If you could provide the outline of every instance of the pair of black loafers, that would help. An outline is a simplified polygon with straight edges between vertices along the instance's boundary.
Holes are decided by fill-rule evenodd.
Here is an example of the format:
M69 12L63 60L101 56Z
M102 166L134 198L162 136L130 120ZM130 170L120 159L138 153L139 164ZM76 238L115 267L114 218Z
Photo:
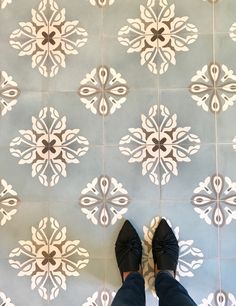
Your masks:
M117 262L121 275L123 281L123 273L130 271L139 271L141 265L142 253L142 244L140 239L136 231L130 222L127 220L120 231L115 245L115 250ZM165 219L161 219L159 224L155 231L152 242L152 250L154 262L157 266L159 270L170 270L175 273L178 261L179 249L178 242L172 230L168 224Z

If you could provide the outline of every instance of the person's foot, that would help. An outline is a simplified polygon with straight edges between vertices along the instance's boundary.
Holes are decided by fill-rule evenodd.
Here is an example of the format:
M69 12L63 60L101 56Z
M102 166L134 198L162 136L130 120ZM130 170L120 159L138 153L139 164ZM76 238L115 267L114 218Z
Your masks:
M178 241L177 240L174 233L168 224L165 219L161 219L160 223L155 231L152 242L152 248L154 263L155 270L155 274L162 270L169 271L174 277L178 261L179 251Z
M122 277L123 282L127 276L132 272L139 272L140 270L142 254L142 246L141 241L136 231L130 222L126 220L118 235L115 245L115 251L117 263Z

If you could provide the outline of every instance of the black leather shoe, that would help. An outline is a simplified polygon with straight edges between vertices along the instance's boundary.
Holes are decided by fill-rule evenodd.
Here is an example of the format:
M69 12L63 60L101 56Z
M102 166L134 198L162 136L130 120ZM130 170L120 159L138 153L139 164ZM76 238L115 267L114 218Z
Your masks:
M139 271L140 265L141 265L142 251L142 246L141 241L136 231L132 225L128 220L126 220L118 235L115 246L115 251L117 263L121 274L122 281L124 281L123 278L123 272L134 271Z
M152 250L153 254L154 264L157 264L157 268L160 270L169 270L174 271L174 275L175 274L178 261L179 251L178 241L177 240L174 233L168 224L165 219L161 219L161 220L154 234L152 242Z

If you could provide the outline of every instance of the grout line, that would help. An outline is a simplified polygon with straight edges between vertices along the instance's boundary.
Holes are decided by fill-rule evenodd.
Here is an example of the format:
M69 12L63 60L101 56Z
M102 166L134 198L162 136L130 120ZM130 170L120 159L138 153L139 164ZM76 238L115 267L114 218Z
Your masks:
M217 231L217 245L218 265L218 270L219 286L219 290L222 291L222 287L221 270L221 239L220 241L221 231L220 227L218 224ZM216 167L216 174L219 175L219 168L218 149L218 119L216 111L215 114L215 142L216 140L215 147ZM215 3L213 3L213 62L215 65L216 61L216 44L215 37L216 39L215 24ZM219 210L220 206L220 198L218 192L217 194L217 207ZM214 80L214 91L217 85Z
M106 173L105 156L105 144L106 140L105 125L105 117L103 114L102 119L102 171L103 173L101 174L105 175ZM102 29L101 36L101 51L100 49L101 55L101 61L102 67L104 64L104 7L102 7L101 18L101 25Z
M160 98L161 100L160 92L161 94L160 85L160 80L159 67L159 63L157 58L157 71L158 69L157 78L157 96L158 114L158 119L157 117L158 123L157 121L159 128L158 132L159 134L159 141L161 136L160 133L161 133L160 128L161 119L160 114L160 103L161 105ZM161 182L161 166L159 162L158 166L158 171L159 181L160 179L158 188L159 194L159 204L161 204L162 193ZM159 156L159 160L160 161L160 148L159 148L158 152ZM157 47L159 47L159 38L157 41ZM160 214L161 216L161 212L160 210Z
M210 32L202 32L198 31L198 33L197 31L198 35L203 36L208 36L212 35L212 31ZM117 37L118 36L114 35L108 34L104 34L104 37L112 39L115 39L116 41ZM216 32L214 32L218 35L224 35L226 34L227 36L228 32L226 31L221 31L223 32L218 31ZM145 34L144 37L149 37L154 35L151 33L147 34ZM162 35L167 37L173 35L171 34L162 34ZM184 33L186 33L185 31ZM91 36L93 36L92 34Z
M107 167L105 160L105 156L106 152L105 153L107 146L104 144L106 144L106 140L105 123L105 117L103 114L102 119L102 146L101 144L102 150L102 175L111 175L111 173L109 173L108 174ZM102 67L105 63L104 54L104 46L105 38L106 38L104 34L104 7L102 7L102 13L101 18L102 18L101 22L102 22L101 42L101 63ZM103 283L104 287L108 286L107 276L109 273L108 265L106 264L105 263L104 270L104 276ZM105 242L105 228L103 228L103 239ZM118 144L115 146L113 146L118 148ZM106 260L108 255L109 254L106 254Z

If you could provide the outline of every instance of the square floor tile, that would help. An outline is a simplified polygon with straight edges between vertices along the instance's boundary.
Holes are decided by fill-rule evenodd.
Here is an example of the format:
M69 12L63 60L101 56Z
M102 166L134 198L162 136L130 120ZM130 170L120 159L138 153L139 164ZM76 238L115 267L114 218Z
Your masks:
M116 37L104 37L102 43L102 49L103 65L113 68L118 73L120 73L122 78L126 81L128 88L134 89L151 88L156 88L158 79L157 72L153 72L157 67L157 62L156 53L157 55L158 42L155 37L151 43L149 41L150 47L142 48L136 44L145 44L144 42L145 40L148 45L148 41L153 39L151 35L145 35L145 37L140 38L140 42L136 42L137 38L132 36L128 38L122 36L118 38ZM129 40L126 42L124 41Z
M102 259L91 259L87 267L80 270L80 276L66 276L66 283L67 285L66 290L60 289L58 296L53 300L49 301L49 305L66 305L69 301L70 305L76 306L79 305L83 305L90 296L99 289L104 287L105 281L105 266L106 262Z
M0 59L0 63L1 71L6 71L7 75L12 77L13 81L17 83L17 87L22 91L33 91L42 92L48 90L48 79L46 78L39 72L37 67L32 68L32 57L27 55L23 56L19 56L19 50L13 49L8 40L1 40L0 51L2 55Z
M82 195L82 191L92 182L94 178L99 177L104 173L103 159L104 159L102 147L96 146L98 147L89 147L89 148L85 155L79 157L79 163L66 163L66 172L68 174L64 178L61 174L57 184L51 188L46 188L45 190L48 201L64 201L72 204L73 205L79 205L79 200Z
M118 145L123 137L131 133L133 129L142 129L142 120L143 115L148 117L149 111L155 118L155 122L158 122L159 115L158 108L158 93L156 89L144 90L132 90L128 93L126 102L124 103L122 107L113 114L108 116L104 118L105 140L105 145ZM151 110L154 105L157 108ZM156 112L155 116L154 115L155 111ZM145 130L145 125L143 127ZM147 139L143 141L146 142ZM153 144L152 142L148 144Z
M21 305L19 306L27 305L29 302L36 306L48 306L48 301L41 298L37 290L38 289L32 290L31 287L31 276L22 276L24 277L17 276L17 270L13 269L9 264L7 260L0 260L0 270L1 274L5 277L0 279L0 289L7 297L11 299L11 303L15 305Z
M39 173L32 177L32 165L34 166L37 164L32 161L28 160L28 163L23 164L19 164L19 159L11 155L9 148L5 147L0 147L1 154L0 167L0 177L5 180L7 184L12 185L13 190L17 193L17 195L21 200L33 202L43 202L48 199L47 192L46 193L47 188L39 181Z
M40 112L42 108L46 106L47 100L47 94L42 92L33 92L23 91L17 98L17 104L13 105L11 110L7 111L5 115L1 117L0 124L0 146L9 146L11 141L15 138L22 136L18 131L32 131L35 127L33 129L33 123L32 121L33 117L38 118ZM22 146L27 146L27 143L22 143ZM37 141L35 141L35 145L38 145ZM47 133L46 129L44 132Z
M215 117L214 113L209 112L205 112L201 107L197 106L195 101L191 98L191 94L186 90L162 90L160 93L160 105L164 105L169 111L171 117L176 114L177 118L176 127L179 128L187 128L188 130L187 135L194 134L200 139L200 143L216 143L216 138ZM200 119L204 124L198 124ZM163 130L166 128L163 126Z
M175 3L175 13L176 17L180 17L187 16L188 18L187 22L196 26L198 30L198 33L203 34L211 34L213 30L213 4L211 3L206 2L202 1L186 0L181 1L175 0L168 0L169 4Z
M0 254L0 258L9 258L13 250L17 248L20 248L25 251L20 254L15 256L13 260L28 259L30 256L39 258L42 256L40 251L41 247L48 248L48 244L46 240L40 236L40 231L37 229L41 228L40 221L47 217L49 213L49 208L47 202L33 202L25 201L21 197L17 212L12 217L12 219L6 222L1 228L0 232L1 240L4 244L4 248L1 248ZM30 251L31 247L29 243L30 240L34 246ZM27 241L26 245L23 243L18 243L21 241ZM36 229L36 237L33 228ZM47 234L47 228L43 231ZM29 255L27 255L27 250L28 252ZM37 238L37 234L39 235Z
M142 166L141 162L129 163L127 156L122 155L118 147L105 147L105 173L117 179L123 186L127 191L130 198L133 203L137 201L148 201L155 202L159 199L160 191L160 186L156 185L152 183L147 173L145 176L142 171Z
M94 225L91 221L87 219L85 215L81 212L79 204L72 203L68 202L61 202L57 201L55 202L51 201L49 205L49 211L51 217L58 221L60 228L67 227L66 236L68 241L72 241L79 240L80 242L79 247L83 248L89 253L89 258L98 259L106 258L107 254L106 250L107 246L110 242L104 240L105 231L104 227L98 225ZM99 241L105 241L102 245ZM77 226L73 225L77 224Z
M87 78L87 74L89 74L96 68L102 65L102 39L100 35L88 33L87 42L82 46L77 49L78 54L73 54L65 55L66 68L60 68L58 73L52 78L48 79L48 91L57 91L62 92L71 91L78 94L82 82ZM77 94L77 98L79 99L79 97ZM93 10L93 7L90 9Z
M218 33L228 33L230 28L232 24L236 22L236 20L234 12L236 8L236 4L234 0L228 0L226 1L215 1L214 6L214 16L215 20L214 24L215 32Z
M103 142L103 118L100 116L96 116L86 109L84 105L80 100L78 95L73 92L54 92L48 94L47 104L48 110L52 108L58 112L59 116L59 120L62 122L65 115L65 127L60 125L58 120L58 127L56 124L56 120L53 126L52 123L52 114L47 116L50 118L51 115L50 125L51 131L48 133L56 133L58 128L58 133L67 133L67 130L80 130L77 131L78 137L84 137L87 139L89 146L97 145L101 145ZM66 141L69 142L70 138ZM61 142L54 144L57 145ZM63 143L59 145L63 145Z
M186 156L179 154L178 160L174 159L169 161L164 159L163 158L163 162L166 168L162 168L160 172L162 176L166 183L161 186L161 199L164 200L172 199L173 200L186 200L190 201L194 193L195 188L197 188L200 182L203 182L207 177L212 175L216 173L216 149L214 144L208 145L203 144L200 148L199 151L192 155L189 155L189 161L184 161L181 156ZM171 171L166 167L169 165L177 166L173 169L178 171L176 176L175 173ZM183 146L183 149L186 149L185 154L188 150L188 147ZM168 175L170 175L170 179L167 183Z
M173 50L174 54L171 54L169 49L167 47L163 46L162 52L164 53L166 48L167 55L165 60L168 65L167 71L161 74L159 80L159 84L160 88L164 89L173 88L187 88L190 86L192 77L196 74L198 70L202 69L203 66L207 64L213 60L213 38L212 34L200 34L193 43L180 47L174 51ZM158 58L158 64L159 70L164 62L163 58ZM170 53L171 58L174 58L172 63L167 56ZM172 39L170 35L169 39ZM183 49L186 48L186 50Z

